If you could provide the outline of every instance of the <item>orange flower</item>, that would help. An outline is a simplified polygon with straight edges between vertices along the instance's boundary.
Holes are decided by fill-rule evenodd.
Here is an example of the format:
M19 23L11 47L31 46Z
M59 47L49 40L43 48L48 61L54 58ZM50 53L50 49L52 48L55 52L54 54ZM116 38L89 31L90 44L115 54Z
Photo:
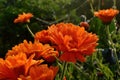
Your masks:
M57 47L55 48L61 51L62 51L63 54L60 55L60 59L63 61L73 62L77 62L75 61L78 60L82 62L86 61L85 60L85 56L90 55L95 51L95 47L97 46L98 37L94 34L86 32L84 28L85 27L80 27L72 24L70 23L58 23L60 24L53 25L48 28L48 30L46 30L48 33L49 38L54 45L55 43L54 47L55 46ZM45 39L45 36L44 37Z
M103 23L107 23L111 22L114 17L119 13L119 11L114 9L107 9L105 10L99 10L98 12L94 12L94 15L102 20Z
M32 67L30 70L30 75L32 80L54 80L55 77L57 72L58 72L58 67L53 67L51 68L53 69L49 68L48 67L45 63L44 65L36 66Z
M39 59L42 58L49 62L53 62L55 59L54 55L55 56L58 57L58 55L59 55L57 51L54 51L54 47L53 49L50 45L46 44L44 45L40 43L37 41L33 42L35 43L30 42L28 43L25 39L24 42L18 45L17 45L7 52L6 57L10 55L15 55L19 53L20 52L26 53L27 57L31 56L31 54L35 53L35 59Z
M42 60L36 60L38 61L33 60L33 57L36 55L29 56L31 57L27 59L27 57L25 53L19 53L19 54L11 56L8 56L5 60L1 59L0 60L0 80L17 80L17 78L21 75L26 75L24 76L28 75L28 71L29 72L28 70L30 69L31 66L39 64L44 61Z
M14 21L14 23L19 23L20 22L21 23L30 22L30 18L34 16L30 13L22 13L24 14L20 14L19 13L18 18L17 17Z

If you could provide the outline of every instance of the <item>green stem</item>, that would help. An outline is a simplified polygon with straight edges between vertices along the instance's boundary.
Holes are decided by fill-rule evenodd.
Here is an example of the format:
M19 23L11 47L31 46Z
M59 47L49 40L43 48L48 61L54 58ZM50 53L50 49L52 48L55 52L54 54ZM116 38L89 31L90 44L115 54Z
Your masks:
M116 9L117 8L116 5L116 0L113 0L113 8Z
M116 64L119 69L119 62L118 57L116 51L116 49L112 40L111 35L109 29L109 25L107 25L106 28L108 39L109 48L110 46L113 50L114 55L116 59Z
M92 13L94 13L93 3L92 0L90 0L90 5Z
M96 77L95 73L96 75L95 70L95 64L94 64L96 59L97 59L96 55L98 54L93 54L91 57L91 63L90 63L92 68L94 69L91 69L91 74L90 72L91 76L90 74L90 80L97 80L95 79Z
M29 27L27 23L26 26L26 27L32 36L33 38L34 36L34 35L30 28Z
M66 73L67 69L67 67L68 63L66 62L64 62L63 65L62 73L60 77L60 80L64 80L63 79Z

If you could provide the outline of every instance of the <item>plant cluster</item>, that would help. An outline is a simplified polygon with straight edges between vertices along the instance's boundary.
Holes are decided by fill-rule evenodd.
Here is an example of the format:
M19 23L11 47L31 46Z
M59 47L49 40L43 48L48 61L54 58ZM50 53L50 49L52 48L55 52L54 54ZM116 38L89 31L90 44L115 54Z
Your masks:
M98 0L98 7L95 6L96 0L87 0L83 2L81 6L71 9L67 8L70 7L72 3L76 3L78 1L68 0L47 0L49 1L41 0L36 0L32 1L26 0L22 1L18 0L10 2L6 0L0 1L6 4L7 8L2 11L11 12L11 15L19 15L13 17L9 15L11 19L12 25L5 24L8 26L15 25L12 27L17 27L16 29L21 30L19 31L23 34L19 35L20 42L14 43L11 49L8 49L4 57L0 58L0 80L119 80L120 78L120 29L118 20L119 10L117 7L117 1L113 0L113 4L110 8L102 9L101 6L106 4L104 0ZM78 9L86 3L89 3L92 17L89 20L86 15L82 15L78 18L76 13ZM20 5L25 6L22 10L19 9ZM1 24L6 23L5 18ZM18 2L23 2L18 6ZM27 6L31 6L29 9L25 7L29 7ZM8 11L11 7L12 11ZM6 7L2 5L0 7ZM70 14L66 14L67 11ZM0 15L0 16L4 17L6 16ZM2 27L0 29L4 30ZM14 11L18 10L18 12ZM41 12L37 11L40 10ZM58 11L63 10L60 12ZM3 35L6 37L8 36ZM26 34L24 32L25 30Z

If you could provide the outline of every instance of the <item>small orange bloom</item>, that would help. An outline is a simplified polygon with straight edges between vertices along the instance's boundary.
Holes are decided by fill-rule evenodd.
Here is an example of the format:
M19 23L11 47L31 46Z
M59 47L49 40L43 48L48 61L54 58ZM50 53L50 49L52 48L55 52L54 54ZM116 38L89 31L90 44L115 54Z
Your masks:
M86 31L85 31L84 27L80 27L76 25L74 25L71 23L58 23L60 24L52 25L46 30L47 34L48 32L47 37L54 45L57 50L62 51L63 54L60 55L60 59L63 61L73 62L77 62L75 61L78 60L82 62L86 61L85 60L85 56L90 55L95 51L95 47L97 46L98 37L95 34L89 33ZM45 38L41 40L41 41L45 39L46 37L46 36L43 37ZM41 38L41 37L42 36L38 36L36 37L40 37L39 39ZM39 35L41 35L40 33Z
M86 22L80 22L80 26L85 28L86 30L91 26Z
M99 10L98 12L94 12L94 15L102 20L103 23L107 23L111 22L114 17L119 13L119 11L114 9L107 9L105 10Z
M37 41L33 42L35 43L30 42L28 43L25 39L24 42L19 44L20 45L17 45L7 52L6 57L10 55L15 55L19 53L20 52L26 53L27 57L32 56L30 55L35 53L35 59L39 59L42 58L49 62L51 62L55 61L55 56L58 57L58 55L59 55L57 51L54 51L54 47L53 49L50 45L46 44L44 45L40 43Z
M22 13L24 14L20 14L19 13L18 18L17 17L14 21L14 23L21 23L30 22L30 18L34 16L30 13Z
M67 80L65 76L64 76L63 80Z

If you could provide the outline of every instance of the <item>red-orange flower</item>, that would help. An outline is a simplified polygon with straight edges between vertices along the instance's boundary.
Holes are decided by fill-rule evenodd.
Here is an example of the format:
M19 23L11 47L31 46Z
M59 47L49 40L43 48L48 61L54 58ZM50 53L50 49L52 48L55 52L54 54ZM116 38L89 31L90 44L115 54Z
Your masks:
M58 23L60 24L52 25L47 29L49 30L45 30L48 32L48 36L46 37L49 37L50 41L54 44L56 45L53 45L57 47L55 48L59 50L63 52L62 53L60 56L60 59L63 61L73 62L77 62L75 61L78 60L82 62L86 61L85 60L85 56L90 55L95 51L95 47L97 46L98 37L94 34L86 32L84 28L82 27L77 26L72 24L73 23ZM45 36L44 37L45 39Z
M53 49L50 45L46 44L44 45L40 43L37 41L33 42L35 43L30 42L28 43L25 39L24 42L19 44L20 45L16 45L16 46L11 49L13 50L9 50L6 55L7 56L11 55L15 55L19 53L20 52L26 53L27 57L31 56L31 54L35 53L35 59L39 59L42 58L49 62L53 62L55 60L55 56L58 57L58 55L59 55L57 51L54 51L54 47Z
M107 23L111 22L114 17L119 13L119 11L114 9L107 9L105 10L99 10L98 12L94 12L94 15L102 20L103 23Z
M32 67L30 70L30 75L32 80L54 80L55 77L57 72L58 72L58 67L47 68L49 67L45 64L44 65L36 66Z
M67 80L65 75L63 79L63 80Z
M34 16L30 13L22 13L24 14L20 14L19 13L18 18L17 17L14 21L14 23L21 23L30 22L30 18Z
M87 23L89 22L80 22L80 26L85 28L86 30L91 26Z

